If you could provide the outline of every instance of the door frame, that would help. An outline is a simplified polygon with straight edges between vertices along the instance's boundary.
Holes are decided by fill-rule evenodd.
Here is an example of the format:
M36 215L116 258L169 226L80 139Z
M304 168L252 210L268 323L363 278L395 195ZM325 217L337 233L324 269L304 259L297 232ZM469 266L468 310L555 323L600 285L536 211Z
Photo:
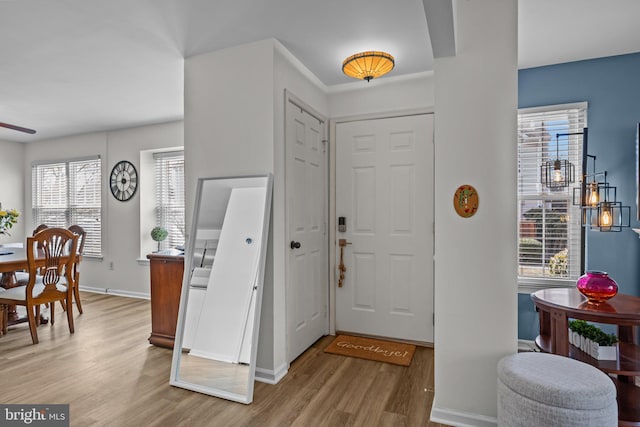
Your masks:
M411 109L388 112L374 113L359 115L353 115L329 119L329 144L328 148L329 158L329 169L328 173L329 177L329 206L328 221L329 261L329 332L332 336L336 334L336 289L338 276L337 272L336 257L336 231L337 227L336 222L336 125L355 121L374 120L428 114L435 114L435 107ZM435 154L435 132L433 141ZM435 119L434 121L434 133L435 131Z
M288 191L286 172L288 168L287 145L287 123L289 119L287 112L287 107L290 102L321 122L324 133L324 138L322 142L325 146L325 180L323 202L324 200L325 222L325 230L328 230L329 212L328 200L330 172L329 169L329 119L306 103L294 94L289 89L285 89L284 118L284 173L284 199L285 201L284 212L285 235L284 242L290 242L289 230L288 205L287 207L288 195ZM286 305L291 282L289 256L288 251L285 251L284 264L285 294L285 321L286 363L289 364L291 351L290 348L289 323L288 313L290 308ZM331 304L329 300L329 292L327 292L325 303L327 310L325 329L325 334L329 334ZM325 231L324 244L328 250L331 246L329 237L329 233ZM327 274L329 280L328 287L331 280L330 259L326 259L326 265L328 269ZM324 256L329 256L327 251Z

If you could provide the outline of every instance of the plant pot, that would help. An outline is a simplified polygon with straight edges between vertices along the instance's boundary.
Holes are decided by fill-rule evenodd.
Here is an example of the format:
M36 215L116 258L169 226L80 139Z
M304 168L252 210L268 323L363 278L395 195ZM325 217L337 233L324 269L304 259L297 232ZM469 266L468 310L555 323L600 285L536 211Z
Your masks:
M610 346L602 346L595 342L569 329L568 331L569 343L581 351L598 360L617 360L617 344Z

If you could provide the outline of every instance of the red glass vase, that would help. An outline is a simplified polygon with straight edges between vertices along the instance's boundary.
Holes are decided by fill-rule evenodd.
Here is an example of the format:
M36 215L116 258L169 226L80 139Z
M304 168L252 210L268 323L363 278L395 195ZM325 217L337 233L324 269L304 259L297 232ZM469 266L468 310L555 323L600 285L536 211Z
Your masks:
M603 302L615 296L618 291L618 285L606 272L596 271L587 271L584 275L579 278L576 285L578 291L588 298L589 303L593 303L595 304Z

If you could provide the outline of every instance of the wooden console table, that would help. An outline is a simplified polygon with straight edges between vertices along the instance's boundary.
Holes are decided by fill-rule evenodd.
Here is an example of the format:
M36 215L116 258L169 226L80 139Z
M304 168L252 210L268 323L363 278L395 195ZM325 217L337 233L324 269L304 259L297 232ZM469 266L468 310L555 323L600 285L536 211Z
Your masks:
M173 349L183 279L184 263L184 255L178 250L167 250L147 255L150 262L151 290L151 306L152 332L148 339L151 344Z
M612 379L616 386L619 411L619 426L640 426L640 387L635 385L635 376L640 376L640 347L637 337L637 328L640 323L640 297L619 294L604 303L595 305L588 303L586 297L582 296L575 288L556 288L537 291L530 296L539 312L540 326L540 334L536 339L536 343L542 351L565 356L590 364L610 375L616 375ZM598 360L568 344L568 323L570 318L617 325L619 342L617 360Z

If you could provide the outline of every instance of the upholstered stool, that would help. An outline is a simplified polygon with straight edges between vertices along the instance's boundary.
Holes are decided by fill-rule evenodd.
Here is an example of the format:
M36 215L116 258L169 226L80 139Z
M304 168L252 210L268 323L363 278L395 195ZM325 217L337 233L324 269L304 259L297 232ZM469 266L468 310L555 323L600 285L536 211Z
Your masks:
M618 426L618 415L615 386L607 375L591 365L566 357L542 353L528 352L506 356L498 362L498 425L503 427L524 426L545 426L605 427L609 426L614 427Z

